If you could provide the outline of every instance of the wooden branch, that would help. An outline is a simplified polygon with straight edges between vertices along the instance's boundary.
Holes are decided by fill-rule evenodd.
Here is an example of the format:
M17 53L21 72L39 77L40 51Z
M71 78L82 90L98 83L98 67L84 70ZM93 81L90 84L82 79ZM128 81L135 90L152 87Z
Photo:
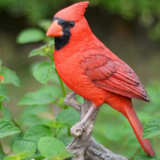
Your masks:
M75 157L68 159L69 160L128 160L126 157L119 155L116 154L107 149L102 145L96 142L91 136L92 131L95 119L98 112L100 108L100 106L93 111L93 113L89 119L89 120L84 123L83 126L80 126L76 124L71 128L71 134L75 137L73 141L67 146L67 148L70 152L75 154ZM76 93L74 92L72 92L68 94L64 100L64 102L65 104L70 106L79 112L81 116L80 121L82 120L88 111L93 102L90 101L85 99L83 105L77 102L76 97L75 98Z

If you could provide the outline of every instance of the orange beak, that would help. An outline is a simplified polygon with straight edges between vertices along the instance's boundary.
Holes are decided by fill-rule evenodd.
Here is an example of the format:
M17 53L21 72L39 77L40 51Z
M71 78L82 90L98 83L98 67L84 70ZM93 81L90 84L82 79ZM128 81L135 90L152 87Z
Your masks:
M46 35L48 36L59 37L63 36L63 30L62 26L58 24L58 20L57 20L53 21L53 22L49 28Z

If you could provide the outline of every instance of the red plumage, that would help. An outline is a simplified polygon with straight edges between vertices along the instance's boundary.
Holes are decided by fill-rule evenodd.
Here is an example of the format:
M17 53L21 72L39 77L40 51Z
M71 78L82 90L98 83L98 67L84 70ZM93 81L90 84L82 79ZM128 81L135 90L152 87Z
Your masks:
M134 72L126 63L121 60L115 55L101 42L100 42L92 32L84 16L85 10L87 7L89 2L80 2L71 6L59 11L55 16L55 18L63 19L57 21L56 25L54 24L48 29L47 35L54 36L54 27L57 25L61 25L63 26L63 20L68 21L74 21L75 24L74 27L68 29L70 35L67 42L63 45L61 41L65 35L65 26L63 27L63 34L59 34L61 35L60 39L57 39L57 44L60 40L62 47L59 49L55 49L54 55L54 59L57 70L61 78L67 86L78 94L87 99L91 101L97 106L106 103L115 109L123 114L129 121L138 140L145 152L149 155L154 156L155 154L150 143L149 139L142 139L143 128L134 110L131 102L131 98L135 98L147 101L149 101L148 97L144 88L137 76ZM65 24L70 22L64 22Z

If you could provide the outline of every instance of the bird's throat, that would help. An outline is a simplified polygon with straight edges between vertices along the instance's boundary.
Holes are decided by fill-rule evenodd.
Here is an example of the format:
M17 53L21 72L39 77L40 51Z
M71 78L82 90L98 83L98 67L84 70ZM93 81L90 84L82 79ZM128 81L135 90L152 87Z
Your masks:
M60 50L66 46L69 42L71 34L72 33L68 32L63 35L64 36L59 37L55 37L54 41L55 39L55 48L56 50Z

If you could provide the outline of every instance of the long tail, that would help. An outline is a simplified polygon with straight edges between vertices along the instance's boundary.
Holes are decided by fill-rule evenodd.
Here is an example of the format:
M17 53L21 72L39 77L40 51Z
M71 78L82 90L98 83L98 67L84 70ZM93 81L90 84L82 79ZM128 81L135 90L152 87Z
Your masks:
M136 136L143 149L146 153L146 154L151 156L155 156L155 153L153 149L149 139L142 139L143 129L143 127L136 114L133 108L132 104L132 102L130 106L125 106L125 113L124 113L127 118L129 121Z

